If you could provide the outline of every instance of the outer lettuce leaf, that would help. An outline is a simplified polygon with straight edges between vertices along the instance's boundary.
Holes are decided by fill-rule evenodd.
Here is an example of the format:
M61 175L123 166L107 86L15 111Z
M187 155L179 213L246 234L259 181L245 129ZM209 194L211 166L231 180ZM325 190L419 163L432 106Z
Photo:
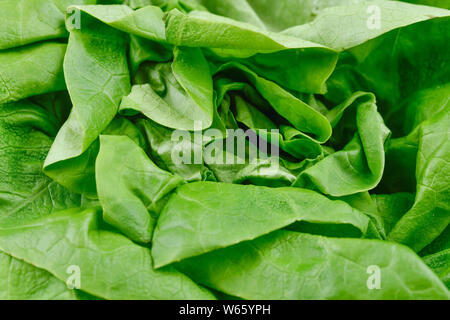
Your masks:
M55 135L57 128L57 122L51 115L38 106L28 101L0 105L0 171L2 175L0 182L0 227L17 227L56 211L71 207L78 207L83 205L79 195L74 195L47 177L42 172L42 165L52 142L51 135ZM62 299L79 299L83 298L79 292L68 289L65 283L55 278L49 273L17 259L0 251L0 299L4 300L29 299L35 300Z
M156 267L160 267L170 263L254 238L289 225L297 221L305 221L321 224L336 224L351 225L363 234L367 231L368 218L341 201L332 201L321 195L312 191L292 188L279 188L275 189L263 187L237 185L209 182L196 182L179 187L167 203L162 211L154 233L152 252ZM215 197L220 194L220 198Z
M97 199L97 193L95 177L95 163L100 147L100 142L98 137L88 148L85 152L78 157L59 163L51 168L51 174L57 176L60 183L75 192L80 193L91 199ZM145 140L142 134L132 122L124 117L116 116L109 124L106 129L102 131L102 135L120 135L127 136L140 146L145 148L146 144Z
M65 19L66 9L69 4L95 4L96 0L2 0L0 3L0 14L2 18L2 22L0 25L0 50L16 47L43 40L60 38L68 36L64 23Z
M80 268L81 278L80 282L81 290L101 298L112 299L214 299L212 295L204 289L199 287L188 278L171 267L156 271L152 269L152 261L149 249L138 246L122 235L109 231L99 230L100 215L97 209L89 209L84 211L76 210L64 211L24 225L0 230L0 249L4 252L50 272L57 278L65 282L68 276L66 271L69 266L76 265ZM46 234L45 240L41 237Z
M160 169L148 158L144 151L129 138L125 136L100 136L100 150L96 162L96 179L98 195L103 208L103 219L120 230L132 240L144 243L150 242L159 209L158 207L166 195L183 182L182 178Z
M45 161L45 173L65 186L77 192L92 195L94 189L91 183L86 184L82 181L88 160L92 155L84 155L85 160L76 159L87 150L112 120L116 114L121 98L130 91L130 83L125 48L126 43L123 34L86 16L82 16L86 24L82 30L72 29L64 62L64 74L73 106L70 116L59 132ZM78 167L68 175L63 172L68 167Z
M253 50L253 53L262 52L267 52L298 48L319 48L324 46L312 42L303 40L295 37L285 36L275 33L271 33L260 29L252 25L202 11L194 11L187 15L177 10L171 10L166 17L166 37L169 42L176 45L229 49L233 49ZM220 28L221 32L217 33Z
M419 129L419 151L417 155L417 165L416 169L417 191L415 201L413 206L397 223L388 236L390 240L399 242L408 245L416 251L419 251L429 244L443 232L450 223L450 195L449 191L450 181L450 168L449 164L450 158L450 153L449 134L448 130L450 123L449 113L446 109L444 112L432 119L423 123Z
M449 106L448 85L450 78L448 71L449 65L449 59L441 53L449 51L449 44L445 37L450 31L450 17L433 19L395 30L352 49L343 54L334 73L327 83L329 90L327 98L335 102L341 102L343 96L351 96L355 91L362 90L374 93L377 99L380 112L395 138L407 135L424 120L429 119Z
M308 24L301 25L284 31L283 34L318 43L337 50L345 50L356 46L390 31L399 28L423 21L439 17L450 16L450 11L432 7L411 5L396 1L366 1L359 4L350 4L328 8L320 12L316 19ZM379 18L379 24L371 20L372 15L374 19ZM371 6L377 9L377 11L367 9ZM373 27L369 27L370 22L374 23ZM379 10L379 16L375 14ZM362 32L354 32L358 30Z
M35 267L20 260L14 258L4 253L0 252L0 300L70 300L77 299L76 291L68 288L65 283L52 276L49 272Z
M269 30L278 31L291 27L304 24L316 18L320 11L328 7L349 4L355 5L366 0L322 0L318 1L310 0L305 0L301 1L295 0L283 0L278 3L268 0L246 0L248 2L264 23Z
M306 23L314 19L321 10L327 7L348 4L358 4L366 0L322 0L318 1L310 0L280 0L276 1L266 0L230 0L226 1L214 0L196 0L213 13L232 18L236 20L249 23L260 28L278 32L287 28Z
M28 101L21 101L13 103L0 105L0 170L1 174L0 185L0 226L19 226L36 218L47 215L55 211L73 207L81 206L81 200L79 195L74 195L44 175L42 171L42 166L47 153L52 143L52 137L57 131L57 121L38 106Z
M122 31L128 33L148 39L163 42L165 41L165 26L163 20L163 12L159 7L153 6L146 6L134 11L129 7L125 5L92 5L90 6L70 6L70 9L76 9L112 27ZM82 17L80 29L84 28Z
M13 101L44 93L57 91L65 89L64 77L62 67L66 46L65 44L49 42L50 43L41 43L10 50L0 51L0 104Z
M374 240L344 239L322 237L287 231L277 231L263 237L183 261L177 266L198 282L231 295L247 299L449 299L448 290L435 274L408 248L397 244ZM368 290L367 282L370 275L367 271L369 267L376 265L381 269L381 289Z
M296 38L268 32L251 25L205 12L195 11L187 15L175 10L168 13L166 19L166 35L169 42L177 46L204 47L211 48L210 52L218 59L227 60L233 59L248 66L262 76L292 90L311 93L326 93L325 82L331 74L336 64L337 52L317 44Z
M204 50L211 62L218 64L222 64L230 61L234 61L244 65L255 71L258 75L272 81L286 88L295 92L301 92L314 94L319 93L323 94L327 92L326 82L332 73L336 65L338 53L326 48L316 48L305 48L289 49L267 53L250 53L244 56L237 54L243 52L240 50L231 50L219 49Z
M135 73L140 64L146 60L162 62L170 60L172 56L171 47L165 40L165 24L163 20L163 12L159 7L151 6L151 0L126 1L126 5L80 6L71 6L70 10L77 10L85 15L89 15L89 19L96 19L114 28L130 34L130 60L132 73ZM81 22L80 28L84 27ZM138 9L134 11L131 9Z

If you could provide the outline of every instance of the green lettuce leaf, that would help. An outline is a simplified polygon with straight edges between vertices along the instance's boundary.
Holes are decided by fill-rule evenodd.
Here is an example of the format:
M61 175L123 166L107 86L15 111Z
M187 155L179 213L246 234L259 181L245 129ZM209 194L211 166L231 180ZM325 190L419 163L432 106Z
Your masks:
M152 260L149 249L135 244L125 237L117 233L99 229L100 212L95 209L80 210L73 209L68 211L63 211L18 227L0 229L0 250L15 257L40 268L48 271L60 280L66 282L69 276L67 272L69 266L78 266L80 273L80 289L97 297L108 299L214 299L213 295L206 290L198 286L187 277L170 267L155 271L152 267ZM45 241L41 241L43 233L47 235Z
M377 37L392 30L430 19L449 16L450 11L426 6L415 6L396 1L365 1L358 4L348 4L324 9L319 14L312 22L284 31L283 34L289 36L294 36L304 40L315 42L337 50L343 50L352 48ZM356 30L361 30L361 32L353 32Z
M359 230L362 235L366 232L369 218L340 201L334 202L319 194L312 191L292 188L279 188L275 189L263 187L226 184L210 182L196 182L179 187L164 207L154 232L152 252L156 268L177 261L254 238L289 225L297 221L305 221L321 224L348 224ZM220 193L220 198L214 197Z
M0 251L0 300L72 300L77 299L77 294L75 290L69 289L63 281L59 280L46 271L35 267Z
M213 84L208 64L200 49L179 47L174 50L174 63L157 64L148 70L148 76L150 84L146 83L133 86L130 94L123 98L120 108L120 112L127 115L140 112L152 120L166 127L182 130L202 130L210 127L213 120Z
M35 95L62 90L66 88L64 81L64 76L62 68L66 48L65 44L51 42L45 43L45 42L10 50L0 51L0 104L15 101Z
M450 222L450 206L449 185L450 169L449 164L450 154L449 135L448 130L450 123L449 113L445 111L436 117L422 124L419 130L419 151L417 155L417 165L416 169L417 191L414 204L410 210L404 214L402 218L398 221L388 236L390 240L399 242L407 245L417 251L419 251L429 244L443 232Z
M349 195L373 189L381 180L384 168L385 158L384 144L390 135L390 131L385 125L383 119L378 112L375 102L375 98L372 94L356 93L351 98L330 112L331 123L338 121L342 114L348 107L356 107L356 122L357 132L343 150L337 152L332 154L300 174L293 186L315 188L326 194L337 197L342 196Z
M44 40L63 38L67 38L68 34L65 28L65 22L66 8L71 4L95 4L97 0L2 0L0 3L0 14L2 21L0 28L0 50L16 47Z
M159 209L160 203L166 195L183 182L182 178L160 169L147 157L144 151L129 138L125 136L105 136L100 136L100 150L96 162L96 179L98 196L103 208L103 217L105 221L119 229L132 240L145 243L150 242Z
M449 299L448 290L435 274L407 247L387 242L372 240L346 239L329 238L287 231L277 231L260 238L183 261L177 266L198 282L228 294L247 299L445 299ZM378 266L380 273L380 289L369 289L370 266Z
M0 170L1 174L0 185L0 226L9 226L14 227L52 213L52 212L82 205L80 195L75 195L47 177L42 171L42 166L47 153L52 143L52 136L56 133L58 126L55 118L53 118L40 107L28 101L23 101L0 105Z
M129 72L127 66L124 35L108 26L99 23L95 20L83 19L91 23L80 31L73 28L70 32L69 43L64 60L64 74L73 106L68 119L64 124L56 137L45 162L45 173L73 191L93 196L92 183L86 185L79 181L83 176L85 167L76 162L87 162L78 158L86 151L90 152L89 147L113 119L117 112L121 98L129 92L130 88ZM78 166L79 170L72 172L70 177L64 174L64 167ZM91 157L88 153L84 158L88 159Z

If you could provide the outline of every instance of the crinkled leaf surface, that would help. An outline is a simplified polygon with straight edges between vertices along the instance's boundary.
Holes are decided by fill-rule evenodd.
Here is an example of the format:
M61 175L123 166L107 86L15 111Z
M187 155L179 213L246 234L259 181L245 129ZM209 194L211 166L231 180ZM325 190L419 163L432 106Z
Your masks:
M0 226L16 226L56 211L72 207L77 207L81 204L80 196L73 194L43 174L42 167L45 157L52 143L52 136L57 130L56 120L51 118L42 108L28 101L23 101L0 105Z
M400 245L374 240L344 239L329 238L287 231L276 231L266 236L184 261L179 264L179 268L201 283L229 294L248 299L425 299L449 299L448 290L434 273L408 248ZM367 284L368 277L367 270L372 265L379 266L382 279L382 287L378 290L369 290ZM404 267L405 263L409 266L406 271Z
M120 108L121 114L129 114L134 111L140 112L152 120L166 127L182 130L200 130L209 128L213 120L213 84L208 64L199 48L184 48L180 47L175 49L173 63L159 64L148 70L148 77L154 80L153 87L147 83L133 86L130 94L123 99Z
M103 208L103 217L105 221L116 227L133 240L145 243L150 241L158 212L157 203L160 201L178 185L183 183L183 179L159 168L148 158L144 151L129 138L125 136L100 136L100 150L96 162L96 179L98 196Z
M349 224L358 229L364 234L368 224L368 218L341 201L334 202L312 191L292 188L279 188L275 189L263 187L226 184L210 182L197 182L180 187L170 199L162 211L154 234L152 252L157 267L192 256L198 255L219 248L224 247L257 237L301 220L321 224ZM217 194L221 194L220 198L215 198Z
M343 196L357 193L373 189L380 181L383 174L385 157L384 145L390 133L389 129L384 124L383 119L378 112L373 95L369 95L369 100L365 95L356 94L348 100L350 100L337 107L341 113L348 107L352 106L356 107L356 122L357 132L350 142L346 145L344 149L332 154L312 167L301 173L294 185L299 187L312 186L324 193L334 196Z
M123 34L94 20L86 32L72 28L66 55L64 59L64 74L73 106L71 113L59 132L45 161L45 172L54 179L70 187L72 181L77 179L76 175L68 181L60 177L59 166L65 166L63 162L78 157L83 154L109 124L116 114L120 100L130 90L129 75L127 65L125 49L125 40ZM80 192L85 190L74 190Z
M449 135L448 129L450 123L449 112L444 112L433 119L424 123L420 129L420 134L419 151L417 157L416 180L417 178L417 192L415 202L413 206L397 223L389 235L389 239L406 244L417 251L422 249L436 238L443 232L450 222L450 214L449 181L450 173L449 162L450 158Z
M43 93L57 91L65 89L64 77L62 67L64 57L66 50L66 44L49 42L45 43L34 44L16 49L12 49L0 51L0 104L18 100Z
M152 260L149 249L137 245L122 235L109 231L99 230L100 215L97 209L82 210L74 209L65 211L19 226L0 230L0 249L8 254L48 271L61 280L65 282L69 275L65 272L69 266L74 265L79 267L81 278L80 282L82 290L101 298L116 299L213 299L212 295L204 289L199 287L187 277L170 267L156 271L152 269ZM44 240L41 234L46 234Z

